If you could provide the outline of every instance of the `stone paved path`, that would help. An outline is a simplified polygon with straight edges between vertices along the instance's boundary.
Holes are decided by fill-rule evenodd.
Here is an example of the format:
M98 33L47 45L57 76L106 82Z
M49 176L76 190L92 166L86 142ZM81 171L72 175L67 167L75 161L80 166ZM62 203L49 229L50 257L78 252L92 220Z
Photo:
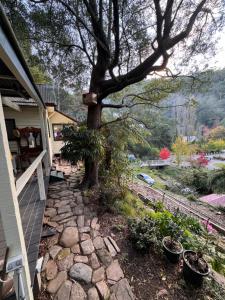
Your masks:
M85 299L94 300L102 299L119 300L131 300L135 299L130 286L116 257L120 250L115 242L110 236L106 237L101 236L99 231L100 227L96 213L91 201L87 196L83 196L81 191L75 188L83 175L80 170L75 173L71 173L66 182L55 183L49 186L49 191L45 216L44 223L57 229L57 234L47 239L47 244L48 250L44 258L42 268L42 283L44 288L57 300L81 300Z

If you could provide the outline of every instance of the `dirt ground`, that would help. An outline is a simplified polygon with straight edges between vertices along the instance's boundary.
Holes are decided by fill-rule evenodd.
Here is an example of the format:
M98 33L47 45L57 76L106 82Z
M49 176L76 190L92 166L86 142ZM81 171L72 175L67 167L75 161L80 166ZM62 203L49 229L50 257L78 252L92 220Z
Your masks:
M206 279L201 289L194 289L186 285L186 284L182 277L182 262L178 265L174 265L168 262L162 253L155 253L151 248L147 254L139 253L133 248L131 243L128 238L128 230L125 218L121 216L116 216L105 212L100 218L101 227L102 233L107 234L113 233L113 237L117 242L121 250L121 253L119 259L125 273L125 275L129 280L135 294L138 300L155 300L159 299L176 300L208 300L213 299L220 300L225 299L225 291L220 287L210 278Z

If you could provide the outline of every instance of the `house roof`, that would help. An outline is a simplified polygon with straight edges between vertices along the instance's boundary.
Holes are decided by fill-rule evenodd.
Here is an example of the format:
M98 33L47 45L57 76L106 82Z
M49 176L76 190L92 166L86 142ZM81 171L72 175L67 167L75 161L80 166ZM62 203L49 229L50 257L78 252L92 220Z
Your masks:
M78 123L78 121L70 116L64 113L63 112L56 109L54 110L59 113L73 121L73 122Z
M213 206L224 206L225 208L225 195L223 194L209 194L211 195L204 196L199 198L200 200L209 204Z
M54 87L53 85L45 84L37 84L38 89L46 105L52 105L56 106L57 104L57 100Z
M23 55L10 23L5 14L2 6L0 3L0 91L2 96L11 96L29 98L32 94L36 100L44 105L42 98L35 84L32 76Z

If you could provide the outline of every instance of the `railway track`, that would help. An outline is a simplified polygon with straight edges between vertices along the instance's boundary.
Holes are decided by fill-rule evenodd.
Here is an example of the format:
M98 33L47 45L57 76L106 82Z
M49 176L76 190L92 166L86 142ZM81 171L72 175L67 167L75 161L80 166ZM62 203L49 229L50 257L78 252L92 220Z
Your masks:
M191 215L196 218L200 220L209 221L212 226L219 232L224 235L225 235L225 217L217 216L216 213L209 210L209 212L202 212L200 208L201 208L201 204L198 209L192 205L188 202L188 203L184 203L184 198L183 200L175 197L159 189L153 188L146 185L142 185L132 183L131 188L134 191L146 200L153 202L153 198L154 200L156 199L162 201L167 209L172 212L176 212L178 208L180 212L181 212L187 215ZM185 200L185 202L189 201ZM136 188L137 186L138 185L138 188Z

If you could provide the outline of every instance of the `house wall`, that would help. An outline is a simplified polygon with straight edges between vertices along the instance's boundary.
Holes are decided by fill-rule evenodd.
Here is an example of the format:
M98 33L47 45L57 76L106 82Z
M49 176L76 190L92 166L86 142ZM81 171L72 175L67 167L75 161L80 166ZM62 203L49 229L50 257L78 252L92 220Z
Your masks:
M63 141L56 141L54 140L53 131L53 125L56 124L74 124L74 121L73 121L62 114L56 111L51 114L49 114L50 128L52 144L52 148L53 154L60 154L60 149L63 147L64 143Z
M40 118L39 114L38 107L30 107L20 106L21 110L22 111L16 111L8 107L4 107L4 115L5 119L15 119L16 126L17 128L32 127L40 128ZM18 147L16 141L9 141L9 145L11 153L12 152L18 152Z

